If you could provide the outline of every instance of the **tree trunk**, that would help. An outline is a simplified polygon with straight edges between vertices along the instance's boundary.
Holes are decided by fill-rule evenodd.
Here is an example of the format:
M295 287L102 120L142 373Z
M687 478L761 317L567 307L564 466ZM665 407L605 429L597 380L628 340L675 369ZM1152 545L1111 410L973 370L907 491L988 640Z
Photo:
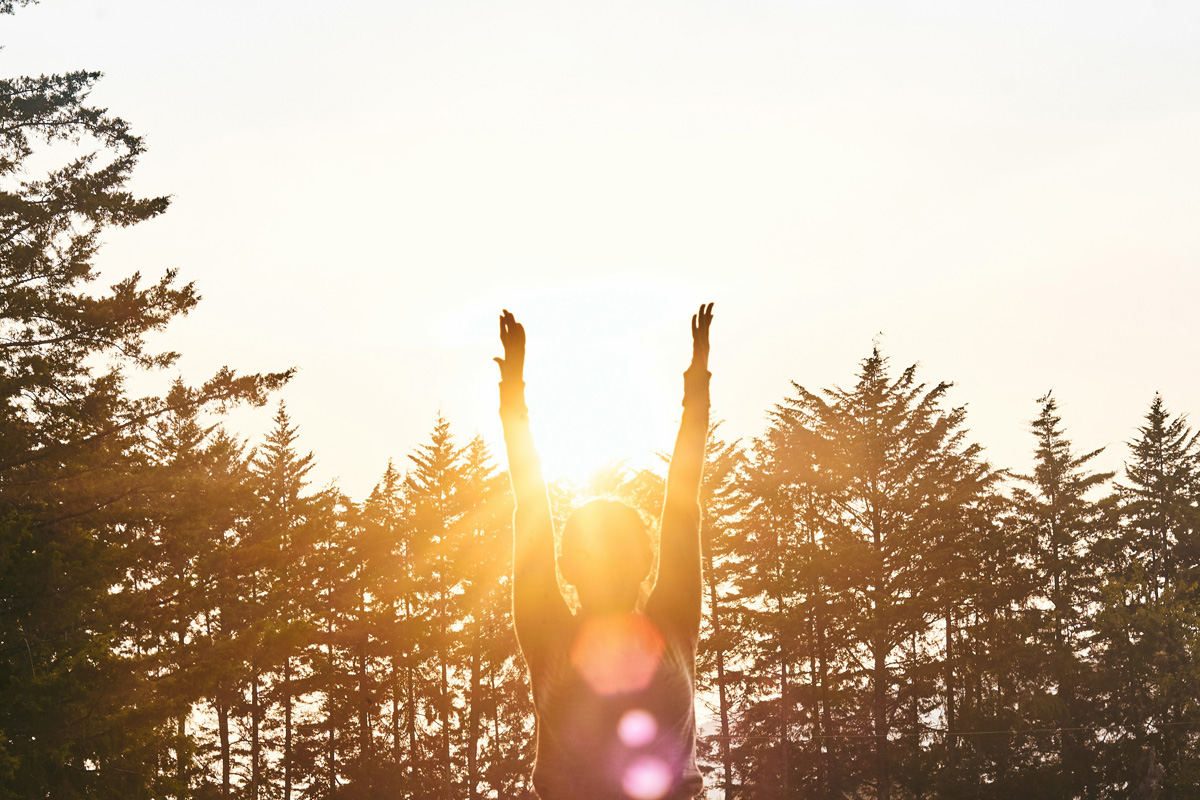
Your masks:
M231 763L229 717L228 704L223 699L218 702L217 711L220 746L221 771L222 775L221 790L221 797L229 798L231 789Z
M188 776L187 759L185 754L186 742L186 717L181 713L177 719L176 744L176 779L179 787L177 797L182 800L188 795Z
M439 688L440 692L439 702L441 721L441 725L442 797L446 800L451 800L452 793L451 756L449 723L450 701L448 679L448 668L444 643L444 638L446 633L443 615L443 627L441 632L443 641L439 644L440 680Z
M819 742L819 768L820 794L825 798L831 798L838 795L837 790L840 780L835 781L831 767L833 743L829 703L828 668L826 653L825 604L823 592L818 584L819 611L816 629L816 638L819 682L818 691L820 727L821 738Z
M417 738L416 721L416 703L413 670L411 666L406 666L407 702L406 717L409 745L408 771L410 776L414 775L419 754Z
M410 646L404 669L406 689L406 699L405 720L407 728L408 742L408 776L415 777L417 760L419 755L416 725L416 703L413 671L413 665L415 649ZM412 619L412 602L411 595L406 595L404 602L406 621Z
M493 737L495 745L495 755L497 763L503 763L505 759L500 733L500 706L496 690L495 677L495 669L489 673L490 694L494 701L493 714Z
M718 595L715 581L710 576L709 585L711 613L713 628L713 637L716 642L716 661L720 724L720 751L723 770L723 793L725 800L732 800L732 764L729 734L729 713L725 672L725 657ZM707 561L707 571L709 576L713 575L713 560L710 549Z
M250 796L251 800L258 800L260 788L260 747L259 730L261 718L260 713L258 681L258 675L255 667L251 679L251 777Z
M481 687L479 659L479 625L476 621L471 647L471 679L469 705L469 717L467 755L468 800L476 800L477 795L478 771L477 757L480 726L480 701Z
M947 760L950 781L952 786L957 785L958 742L956 718L957 709L956 704L955 656L953 646L954 621L952 608L947 608L945 616L945 657L946 671L945 675L946 695L946 738Z
M326 763L327 777L327 794L332 795L337 786L336 747L336 728L333 707L333 700L327 696L326 700L327 708L327 742ZM327 655L328 669L331 676L337 674L334 653L334 623L331 615L327 620L326 627Z
M890 778L888 766L888 731L886 681L886 657L878 633L874 645L874 662L872 672L873 694L873 721L875 740L875 772L878 800L890 800Z
M789 747L790 703L788 677L788 658L783 627L786 618L783 598L781 594L777 594L776 599L780 623L777 629L777 639L779 647L780 674L780 699L779 744L781 764L780 784L782 798L789 797L790 761ZM782 574L779 578L779 585L782 585L783 579ZM780 564L780 572L784 568Z
M358 695L359 699L358 708L358 718L360 737L360 762L364 764L370 763L373 757L373 747L370 717L370 694L368 682L367 657L367 639L368 635L365 630L359 644L359 650L357 659Z
M292 666L290 656L286 656L284 661L283 684L284 717L285 727L283 760L284 772L284 800L291 800L292 786L292 715L291 678Z
M186 717L189 710L181 712L177 719L176 744L176 778L178 786L178 797L182 800L189 794L188 789L189 758L187 752L188 746L186 728ZM183 631L177 631L177 637L178 647L182 653L185 637Z
M391 724L392 756L393 764L399 765L401 748L400 741L400 707L398 694L400 690L398 674L393 661L391 680Z
M871 645L873 660L872 674L873 694L872 710L875 745L875 774L877 789L876 800L890 800L890 778L888 752L887 671L885 642L887 638L886 613L885 559L882 528L880 516L877 484L872 480L870 509L872 537L876 562L874 566L872 608L872 623L874 628Z

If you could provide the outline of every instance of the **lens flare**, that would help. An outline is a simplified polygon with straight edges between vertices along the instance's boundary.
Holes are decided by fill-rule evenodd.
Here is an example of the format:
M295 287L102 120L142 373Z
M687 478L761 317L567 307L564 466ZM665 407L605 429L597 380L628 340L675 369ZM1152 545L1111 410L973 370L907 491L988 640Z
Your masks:
M639 613L591 619L584 623L571 649L571 663L597 695L610 695L640 691L649 686L656 670L663 650L663 639L655 625Z
M618 736L624 745L631 748L637 748L649 744L657 734L657 724L655 718L648 712L642 709L631 709L622 716L618 724Z
M669 768L665 762L655 757L643 757L634 762L626 771L622 783L626 795L634 800L658 800L665 796L670 787L671 777Z

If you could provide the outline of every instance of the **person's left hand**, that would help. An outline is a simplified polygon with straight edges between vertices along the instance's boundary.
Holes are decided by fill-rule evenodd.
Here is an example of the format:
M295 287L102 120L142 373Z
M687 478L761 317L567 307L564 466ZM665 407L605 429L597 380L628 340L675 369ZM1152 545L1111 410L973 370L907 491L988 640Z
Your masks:
M692 317L691 324L693 347L692 367L707 371L709 354L709 330L713 316L712 311L713 303L701 304L697 313Z

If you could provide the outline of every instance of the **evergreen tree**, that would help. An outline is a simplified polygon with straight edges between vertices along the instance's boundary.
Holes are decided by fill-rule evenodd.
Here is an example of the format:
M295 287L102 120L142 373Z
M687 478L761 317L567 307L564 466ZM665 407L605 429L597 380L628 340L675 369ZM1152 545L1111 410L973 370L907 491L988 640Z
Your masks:
M359 732L358 772L374 792L402 792L411 767L410 752L415 736L416 715L407 707L416 669L414 641L417 636L412 595L411 526L402 477L390 459L384 474L363 505L355 561L358 566L360 629L354 636L357 658L355 705Z
M245 544L251 582L251 615L262 634L252 652L250 677L251 775L251 799L257 800L269 780L262 751L265 724L271 704L280 705L282 734L279 763L283 800L291 800L294 783L295 683L299 667L298 658L310 636L310 609L306 603L313 580L309 573L310 555L322 527L321 496L305 492L315 456L311 453L302 455L294 448L299 434L281 401L263 446L251 457L251 474L257 502Z
M488 769L488 711L503 701L490 688L492 673L515 667L520 657L511 622L511 600L509 596L510 524L512 509L505 477L497 472L482 437L474 436L463 453L463 480L461 486L467 510L457 536L458 558L464 569L459 615L465 640L464 669L467 674L466 705L468 719L465 732L467 800L477 800ZM504 787L491 786L500 793Z
M1087 723L1091 716L1088 692L1092 677L1086 654L1090 645L1089 605L1093 602L1099 581L1096 545L1111 529L1111 501L1091 496L1111 480L1112 472L1090 472L1086 466L1102 452L1102 448L1077 455L1062 428L1055 398L1049 392L1039 399L1040 414L1030 423L1037 442L1033 475L1021 476L1022 486L1014 490L1014 501L1022 535L1030 542L1038 586L1028 612L1037 622L1033 637L1043 652L1040 673L1042 696L1037 720L1045 727L1056 728L1058 758L1051 773L1041 775L1041 785L1064 797L1079 797L1087 795L1094 746Z
M148 565L145 576L148 608L153 610L145 636L147 649L160 654L160 662L154 670L159 693L175 718L174 752L175 766L173 793L180 798L187 797L201 773L195 759L197 746L188 732L188 723L208 681L207 664L201 661L205 647L204 622L213 610L206 582L225 533L234 526L237 503L227 492L231 487L216 474L224 465L223 442L208 442L213 429L202 425L197 408L188 399L189 390L177 379L166 398L173 410L155 422L147 450L162 474L154 498L156 520L139 543L143 550L138 559Z
M216 726L206 730L208 742L196 745L199 752L213 751L217 763L207 771L219 774L218 797L232 797L235 761L234 714L238 707L244 673L243 637L247 618L238 556L255 503L247 458L242 443L223 431L217 431L206 451L204 465L207 476L202 494L194 504L203 508L209 540L197 554L194 571L204 598L200 601L199 648L197 658L204 676L200 686L206 694L198 718Z
M450 627L455 623L454 593L462 578L455 557L455 534L466 511L461 487L464 471L461 449L454 443L448 421L440 414L429 441L409 456L414 465L407 477L413 504L414 552L423 580L418 595L427 614L428 660L423 663L436 672L434 678L426 687L423 699L429 721L436 726L423 748L429 756L417 762L424 796L449 800L454 796L456 783L466 770L455 722L461 720L462 704L456 704L451 682L460 653Z
M732 742L734 693L738 680L733 665L742 653L736 632L740 624L736 615L739 608L735 578L739 565L737 545L748 500L743 473L745 454L739 441L727 442L718 437L718 423L711 425L706 443L706 461L701 492L702 524L701 535L704 564L706 612L703 617L697 656L697 677L699 692L715 693L718 728L714 737L700 737L700 745L717 764L724 798L731 800L734 790Z
M1098 547L1104 578L1096 622L1098 717L1106 729L1120 732L1101 748L1105 790L1117 795L1137 787L1147 768L1137 769L1149 747L1166 770L1166 792L1200 784L1200 762L1195 733L1200 724L1195 698L1200 696L1200 667L1195 658L1200 619L1194 559L1190 557L1200 517L1196 506L1200 491L1200 441L1181 416L1171 417L1161 397L1156 395L1131 446L1122 484L1118 485L1121 528Z
M827 648L804 630L786 629L798 619L813 620L812 631L826 630L831 594L849 647L845 671L866 676L868 693L860 702L867 713L872 750L872 776L877 798L888 799L898 777L911 791L923 793L929 788L911 784L911 776L925 774L921 768L896 771L890 738L895 725L909 734L902 754L907 764L924 759L920 731L938 704L936 674L944 669L933 660L934 619L947 611L955 586L951 577L964 544L963 520L996 480L996 473L981 459L979 446L966 442L965 407L943 408L948 382L929 388L917 382L915 366L892 380L878 348L863 362L855 387L814 394L795 384L796 395L780 406L763 445L758 471L769 476L764 525L776 530L771 539L796 553L772 556L777 573L780 652L792 651L815 662L829 656ZM821 710L808 702L810 723L821 718ZM785 658L778 673L786 675L790 666ZM795 713L785 701L781 703L785 715ZM817 674L817 685L830 676Z
M54 75L0 79L0 732L0 796L160 796L178 793L180 772L190 773L177 725L183 705L156 687L161 672L183 673L153 646L164 616L146 602L164 576L148 557L160 555L152 545L159 516L155 496L167 475L146 447L153 422L166 414L236 401L261 402L288 374L238 377L225 369L199 387L162 397L133 398L125 391L124 371L165 368L177 354L153 350L146 338L195 306L197 298L192 284L178 285L173 270L148 285L136 274L98 292L95 258L103 231L151 219L166 210L167 198L136 198L125 185L145 147L125 122L86 100L100 73L77 71ZM62 142L76 155L42 173L38 168L60 153ZM26 3L3 2L0 14ZM176 567L187 559L182 553L172 553Z
M1198 490L1200 486L1200 434L1193 433L1183 416L1170 417L1160 396L1156 395L1145 417L1146 423L1138 431L1139 437L1130 443L1131 457L1125 468L1126 484L1118 487L1126 545L1131 559L1144 565L1146 602L1155 602L1172 589L1181 571L1189 577L1198 564L1196 542L1200 513L1197 509Z
M362 703L364 685L355 658L363 653L364 622L361 610L363 601L363 549L371 539L363 514L346 496L334 491L321 493L320 524L309 555L306 573L311 576L313 596L309 611L305 661L309 667L301 685L307 688L312 714L297 721L297 765L308 782L307 792L322 799L354 794L356 790L369 790L372 782L369 765L360 756L363 734L357 715Z

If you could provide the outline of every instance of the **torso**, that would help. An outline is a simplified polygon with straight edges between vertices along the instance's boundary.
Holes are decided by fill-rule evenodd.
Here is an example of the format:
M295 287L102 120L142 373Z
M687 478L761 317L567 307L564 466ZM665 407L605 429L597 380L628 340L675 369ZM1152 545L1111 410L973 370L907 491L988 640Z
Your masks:
M674 635L669 627L639 613L599 619L574 617L571 625L548 651L529 659L538 732L537 755L533 776L534 786L541 800L675 800L694 797L703 788L695 757L694 673L695 641L691 637Z

